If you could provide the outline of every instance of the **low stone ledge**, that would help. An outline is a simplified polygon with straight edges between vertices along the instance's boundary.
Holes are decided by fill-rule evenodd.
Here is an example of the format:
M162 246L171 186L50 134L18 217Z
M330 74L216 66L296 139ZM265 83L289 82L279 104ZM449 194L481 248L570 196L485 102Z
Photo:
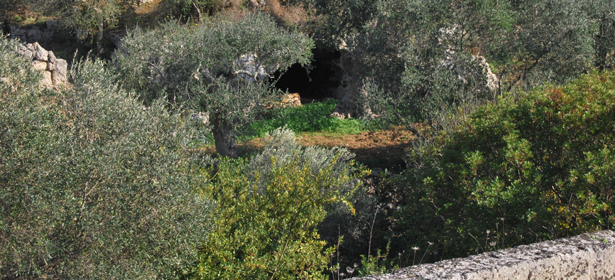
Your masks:
M426 279L460 279L468 280L491 279L598 279L602 280L615 279L615 231L603 231L550 241L548 241L485 253L464 258L451 259L431 264L418 265L404 268L385 275L374 275L355 279L371 280L376 279L401 280Z
M57 58L52 51L48 51L46 50L36 42L32 44L20 44L16 51L17 53L30 59L34 69L39 70L43 72L43 78L40 82L42 86L49 88L64 85L66 85L67 65L66 60Z

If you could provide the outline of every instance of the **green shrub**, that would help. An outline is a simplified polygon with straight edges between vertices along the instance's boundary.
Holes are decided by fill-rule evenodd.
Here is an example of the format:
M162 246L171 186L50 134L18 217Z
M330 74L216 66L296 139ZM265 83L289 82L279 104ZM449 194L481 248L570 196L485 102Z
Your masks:
M197 197L195 190L204 182L192 170L208 161L189 152L190 135L189 125L157 103L147 109L136 99L112 83L113 77L101 63L88 61L77 63L71 74L72 88L59 91L42 90L27 61L13 54L14 43L1 38L0 43L1 77L9 79L8 83L0 82L0 219L0 272L1 278L114 279L149 279L177 277L196 259L196 244L208 236L210 203Z
M518 102L512 97L500 98L496 104L484 105L450 135L435 135L433 143L411 151L408 160L409 169L398 183L403 187L405 203L397 217L396 239L409 253L412 246L420 246L430 241L436 244L433 249L441 252L436 258L446 258L572 235L595 230L612 228L615 222L613 193L615 165L613 153L615 128L615 72L604 72L587 75L561 87L549 86L518 95Z
M326 242L321 240L317 230L318 225L326 216L326 205L343 201L349 206L347 199L358 183L349 171L350 155L345 149L302 148L296 143L293 133L287 130L276 130L269 137L264 151L250 160L222 160L217 168L207 171L209 183L203 190L203 195L216 201L218 205L215 212L214 230L202 247L196 274L203 279L322 279L334 247L324 250Z

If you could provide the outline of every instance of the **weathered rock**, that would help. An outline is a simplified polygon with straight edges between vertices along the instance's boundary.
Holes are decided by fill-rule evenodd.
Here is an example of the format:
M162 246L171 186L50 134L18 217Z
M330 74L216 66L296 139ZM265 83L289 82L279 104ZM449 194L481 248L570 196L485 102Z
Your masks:
M55 69L52 74L52 78L54 86L55 85L62 84L66 82L67 67L67 63L66 60L62 59L57 59L54 65Z
M57 59L54 53L52 52L54 51L48 51L48 62L53 63L55 63L56 59Z
M287 94L284 94L282 98L282 107L294 107L301 106L301 98L299 93L291 93Z
M242 55L240 58L235 60L235 69L240 69L236 74L240 77L249 82L262 81L269 78L268 72L273 72L276 70L272 69L268 71L261 65L257 70L256 65L258 57L255 55Z
M22 45L20 45L19 50L18 48L17 53L28 58L28 59L32 59L33 55L33 52L24 46Z
M412 266L398 270L390 274L369 276L355 279L371 280L376 279L401 280L428 279L475 280L500 279L615 279L615 232L608 230L578 236L520 246L513 248L490 252L464 258L452 259L430 264Z
M329 115L332 117L343 120L343 119L350 118L352 118L351 117L350 113L342 113L335 111ZM337 111L337 106L336 109Z
M300 97L299 93L288 93L290 94L285 94L283 95L281 100L276 102L270 103L264 106L264 109L280 108L297 107L302 105L301 97Z
M36 42L33 44L34 48L34 57L32 58L43 61L47 61L48 59L48 52L37 43Z
M260 5L259 1L255 0L251 0L247 1L249 2L249 7L252 8L258 8Z
M47 61L35 60L31 63L33 64L33 68L37 70L41 70L43 71L47 70Z
M57 26L53 20L49 20L42 24L33 24L20 26L14 25L10 25L9 27L10 39L18 39L23 42L49 42L53 39Z
M41 85L46 87L50 87L54 85L52 79L52 72L48 71L43 71L43 78L41 81Z
M45 70L49 71L53 71L55 70L55 66L54 63L52 63L48 61L47 64L47 69Z
M55 86L66 83L67 63L64 59L58 59L52 51L48 51L46 50L36 42L34 43L30 43L17 47L16 52L21 55L25 56L32 60L32 68L43 72L43 78L40 82L42 86L49 87Z
M31 38L40 38L41 35L41 31L37 28L31 28L26 31L28 37Z
M43 79L41 80L41 84L46 87L55 86L66 83L67 63L64 59L58 59L53 52L47 51L36 42L32 44L21 45L16 51L20 54L26 56L31 59L33 58L32 64L34 69L43 71Z

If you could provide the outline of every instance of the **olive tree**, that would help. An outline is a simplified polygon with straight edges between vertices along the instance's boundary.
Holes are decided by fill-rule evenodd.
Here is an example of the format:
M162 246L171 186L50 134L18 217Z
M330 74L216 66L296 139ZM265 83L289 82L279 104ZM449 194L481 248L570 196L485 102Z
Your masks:
M603 0L599 1L585 1L584 6L594 26L594 44L595 58L594 63L597 68L601 70L608 68L613 68L615 64L615 2L607 0Z
M209 162L208 158L195 154L191 147L195 130L177 114L170 114L160 102L146 108L131 94L120 89L113 81L113 74L99 62L75 63L70 78L72 86L57 91L40 88L40 72L32 68L30 61L16 54L17 43L0 38L0 62L7 67L0 68L0 249L0 279L171 279L187 270L196 259L196 247L209 233L211 202L196 195L196 189L205 183L196 171Z
M139 29L129 33L122 41L122 48L116 51L113 60L118 70L120 82L126 87L134 89L141 94L142 100L148 104L158 98L164 97L170 102L179 103L208 113L213 130L217 152L223 156L236 157L236 132L239 125L249 122L254 118L255 113L262 109L265 99L275 94L269 75L276 70L283 71L295 63L309 64L313 42L307 35L290 32L278 27L270 17L264 14L255 13L236 21L221 19L199 26L182 26L175 22L166 23L156 30L146 32Z
M138 0L23 0L36 10L53 17L57 18L60 24L65 27L76 32L78 39L82 40L89 36L95 36L95 40L98 54L102 51L104 34L104 29L116 26L120 20L121 16L132 9L138 4Z
M542 0L520 1L399 0L385 1L327 1L311 0L322 15L323 23L317 33L329 47L339 50L347 60L339 62L349 77L348 84L355 88L350 103L368 101L369 107L376 114L398 122L408 122L435 118L435 123L442 124L443 114L448 116L462 108L467 113L486 100L495 100L495 96L504 92L530 88L545 82L562 83L591 69L595 58L600 66L609 57L612 43L611 1L575 1L557 2ZM354 110L363 108L361 104L354 104Z
M352 97L344 99L336 108L357 116L369 116L372 111L381 117L397 122L409 123L433 115L433 111L483 99L492 91L487 88L488 64L475 52L470 51L480 41L490 36L480 37L473 30L486 26L489 21L476 6L478 1L408 1L404 0L384 1L356 1L315 1L316 7L325 14L323 27L319 29L319 36L331 39L325 40L331 48L339 49L342 54L339 65L348 76L349 93ZM340 10L335 8L333 2L343 5Z

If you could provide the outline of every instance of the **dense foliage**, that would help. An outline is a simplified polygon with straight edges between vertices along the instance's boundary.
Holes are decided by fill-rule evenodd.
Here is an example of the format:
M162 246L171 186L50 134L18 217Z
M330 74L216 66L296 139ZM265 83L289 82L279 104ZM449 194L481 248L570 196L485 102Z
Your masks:
M611 227L615 219L613 209L615 73L608 71L615 66L615 1L609 0L373 0L166 0L143 4L130 0L0 0L0 25L5 31L22 14L39 23L51 18L78 35L94 35L100 51L104 31L144 20L146 29L129 30L110 62L76 62L70 78L72 85L55 90L39 88L40 73L32 70L29 62L14 55L15 44L0 38L0 190L0 274L5 278L292 278L321 278L328 267L340 279L340 265L364 273L384 270L378 265L399 266L470 254ZM286 127L297 132L358 132L368 124L357 117L377 118L379 123L403 125L416 133L404 173L374 172L369 186L357 182L367 173L351 161L352 155L343 148L300 147ZM331 55L319 65L330 68L339 87L325 89L346 96L338 106L330 100L297 108L262 110L279 95L270 76L295 64L309 65L314 45ZM236 158L236 137L267 135L265 150L248 159L209 158L190 145L206 137L202 124L212 126L218 154ZM333 110L353 110L351 119L327 118ZM125 17L140 5L153 8L151 14ZM192 120L199 119L201 128L192 127Z
M341 51L344 69L350 83L367 96L366 100L373 111L380 116L399 123L428 120L439 126L447 126L448 119L461 109L466 114L485 102L506 91L528 90L545 82L563 83L591 69L596 65L607 68L613 56L615 37L613 19L613 1L506 1L477 0L469 1L448 0L436 1L385 0L381 1L327 1L311 0L322 19L316 34L325 45ZM496 74L498 79L488 79L488 67ZM367 102L358 97L356 102Z
M412 246L435 242L434 250L440 251L438 258L446 258L572 235L588 231L612 228L615 221L613 193L613 175L615 163L612 151L615 127L615 72L595 72L562 86L545 86L527 93L517 93L518 100L509 95L479 109L451 134L436 134L433 143L412 151L408 159L409 168L398 182L403 188L404 203L396 216L399 220L394 237L409 253Z
M205 244L201 247L198 267L195 272L199 279L322 279L329 262L329 256L335 248L324 249L326 242L321 240L316 227L325 218L327 205L342 202L347 207L352 207L347 200L358 184L350 170L352 154L344 149L330 149L313 147L301 148L294 138L294 134L286 129L279 129L266 136L264 151L250 160L223 160L220 165L207 171L208 185L202 191L203 195L216 201L218 205L215 211L214 229Z
M85 61L77 64L71 74L72 87L56 90L42 89L39 85L40 74L31 69L30 62L15 53L16 43L2 38L0 42L0 69L0 254L0 274L2 278L57 278L68 279L99 278L146 279L174 277L189 267L196 257L196 245L208 235L210 203L196 195L196 190L205 183L196 170L208 160L188 151L194 129L176 115L170 114L159 102L146 108L135 98L112 83L113 77L100 62Z

